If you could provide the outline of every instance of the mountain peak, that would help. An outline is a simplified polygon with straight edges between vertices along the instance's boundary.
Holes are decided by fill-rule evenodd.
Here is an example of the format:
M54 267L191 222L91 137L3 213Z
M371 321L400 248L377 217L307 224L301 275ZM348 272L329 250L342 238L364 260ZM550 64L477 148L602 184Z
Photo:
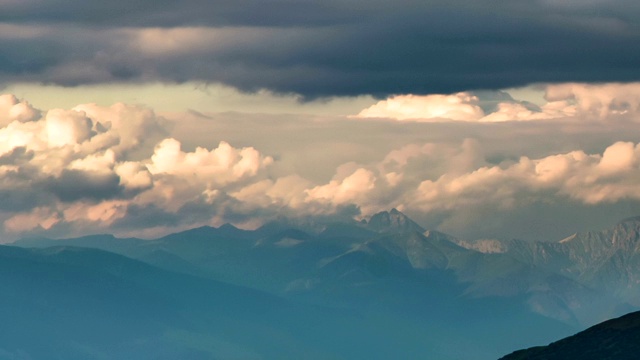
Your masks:
M378 232L399 232L417 231L422 233L426 230L404 214L395 208L394 208L389 211L385 211L374 214L367 223L367 227Z

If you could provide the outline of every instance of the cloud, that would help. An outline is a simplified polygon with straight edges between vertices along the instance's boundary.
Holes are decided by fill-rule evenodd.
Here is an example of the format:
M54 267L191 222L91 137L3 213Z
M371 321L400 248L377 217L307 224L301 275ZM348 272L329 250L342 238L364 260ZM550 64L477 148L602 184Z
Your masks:
M470 212L477 216L490 218L542 203L551 208L564 202L586 206L603 205L629 201L640 201L640 194L635 183L640 174L640 146L629 142L617 142L607 147L602 154L589 154L579 150L536 158L522 157L516 161L504 161L497 165L489 165L482 155L482 144L470 139L457 146L446 146L433 144L409 145L392 152L380 162L368 165L348 163L337 169L336 174L328 183L314 186L307 181L299 178L288 179L295 183L286 193L276 190L276 181L265 180L248 186L231 195L243 204L229 208L247 212L270 209L296 216L334 213L347 206L356 206L364 217L379 211L395 207L414 214L422 214L421 218L446 219Z
M51 212L50 208L40 207L32 210L26 213L19 213L4 221L4 226L7 231L10 232L18 233L31 230L38 228L45 230L49 229L61 220L56 213Z
M43 180L43 187L58 199L63 202L72 202L83 199L97 201L119 197L122 190L119 186L119 179L117 175L106 171L102 172L89 172L63 169L59 176L50 178Z
M576 110L566 99L550 102L540 107L531 103L515 100L508 95L504 96L500 94L484 92L480 97L468 92L448 95L397 95L381 101L359 112L354 118L388 118L400 121L435 122L457 121L478 122L526 121L551 119L571 116L575 114Z
M239 185L256 176L273 162L272 157L264 156L253 147L235 148L223 141L213 150L198 146L192 151L182 151L180 142L171 138L162 138L166 133L165 120L147 108L122 104L104 107L93 104L79 105L70 110L57 109L41 112L18 100L13 95L2 95L2 107L9 115L0 130L0 195L3 199L4 231L17 232L40 230L45 231L72 224L84 227L107 226L123 219L132 206L144 209L157 205L176 210L193 201L212 201L222 189Z
M257 0L246 1L241 7L234 1L226 0L218 1L214 4L206 0L186 0L180 3L164 2L159 3L151 0L115 1L104 3L95 1L72 3L62 0L39 1L35 0L5 1L0 5L0 21L21 22L34 22L50 24L61 23L71 23L88 25L149 26L172 27L181 25L240 26L244 25L257 26L294 26L298 25L315 26L338 23L361 12L350 4L335 2L325 5L310 1L282 1L267 5ZM259 18L254 14L263 14Z
M1 123L4 127L13 121L26 122L37 119L40 115L39 111L33 108L28 102L18 100L13 94L0 95L0 125Z
M430 95L420 96L414 95L394 96L386 100L383 100L374 105L361 111L357 116L361 118L382 118L384 117L393 118L401 121L409 119L417 120L422 119L426 120L445 119L464 121L476 121L483 117L484 113L478 105L479 99L475 96L469 93L459 93L450 95Z
M447 95L428 95L424 96L408 95L398 95L382 100L358 113L354 118L388 118L400 121L419 121L432 122L441 121L496 122L546 120L564 118L574 118L581 121L590 120L603 120L630 119L637 122L640 112L640 83L607 83L601 84L566 83L546 85L544 96L547 102L540 106L524 101L518 101L507 95L496 100L486 97L493 94L485 92L478 96L470 92Z
M135 191L144 190L150 188L153 184L152 176L145 165L139 162L131 161L124 161L115 166L115 172L119 178L119 184L127 190Z
M91 134L92 122L84 114L75 111L51 110L46 114L45 122L48 145L51 147L62 147L66 145L78 145L90 138Z
M474 89L497 89L544 82L603 82L640 80L637 59L640 51L633 46L639 39L636 23L640 8L631 1L602 1L579 5L575 2L541 1L534 2L485 0L471 2L438 0L426 2L407 0L393 3L377 0L364 3L354 0L330 1L230 1L189 0L178 3L144 0L103 2L91 0L85 2L25 0L0 3L0 81L48 83L71 85L121 82L222 83L249 92L265 89L284 94L295 93L310 98L366 94L385 97L395 94L447 94Z
M158 176L167 175L175 176L200 182L205 181L211 186L223 186L257 174L258 171L273 162L272 157L264 157L254 148L235 149L226 142L220 142L217 148L210 151L201 147L196 148L194 152L186 153L182 151L180 142L174 139L165 139L157 145L148 168L151 174Z
M163 118L147 107L122 104L107 106L84 104L69 109L31 110L35 117L8 119L0 128L0 231L8 238L25 235L68 236L108 231L127 236L154 236L199 225L221 225L224 221L253 227L280 216L362 217L395 207L407 212L427 227L457 230L464 235L482 229L480 236L488 238L498 232L516 231L521 223L504 224L518 213L531 219L589 212L589 223L598 223L640 207L640 195L636 184L640 174L640 156L634 86L556 84L547 92L549 104L537 106L511 98L507 93L487 93L432 96L427 101L452 105L446 111L458 114L456 106L469 106L482 117L522 111L525 118L559 111L566 115L547 121L506 121L487 124L477 121L355 121L342 117L285 116L231 113ZM28 102L10 96L3 96L5 109ZM607 209L607 213L597 216L595 209Z
M217 148L210 150L199 146L192 152L182 152L180 142L170 138L162 141L157 145L152 156L146 167L152 176L154 184L152 189L141 195L140 199L141 203L150 204L157 204L172 211L177 211L183 206L191 202L204 202L212 204L224 195L220 190L242 184L247 180L255 177L273 162L272 157L264 156L252 147L237 149L225 142L220 142Z
M571 117L575 115L575 107L565 101L557 101L547 103L540 107L514 102L504 102L497 105L496 111L492 112L481 118L477 121L484 122L523 121L542 120L554 119L566 117Z
M313 185L310 181L297 175L288 175L275 180L267 179L256 182L230 194L230 196L239 201L245 211L254 211L258 209L268 209L274 207L280 211L287 213L286 209L301 210L306 206L307 193L305 192Z
M361 168L359 168L346 176L339 174L343 171L338 171L338 175L327 184L314 187L305 191L307 195L306 202L311 202L316 201L321 203L325 202L337 205L360 203L366 200L368 193L375 188L376 177L371 171Z
M83 144L88 152L107 147L111 148L118 155L134 152L141 147L143 150L159 141L167 135L166 125L163 118L155 114L153 110L146 107L117 103L109 107L99 106L95 104L86 104L75 106L73 110L84 114L89 118L94 119L93 126L97 133L92 137L90 142Z
M420 183L416 191L408 194L407 201L423 211L448 210L462 207L485 206L489 204L504 208L513 208L529 201L555 197L576 200L586 204L610 203L627 199L640 200L640 191L633 185L640 174L640 146L629 142L618 142L607 147L603 154L588 154L579 150L537 159L522 157L516 163L493 166L484 166L467 173L457 175L445 174L435 180L426 180Z
M576 111L583 115L588 115L602 119L606 118L612 115L617 115L638 114L640 111L640 83L621 83L595 84L573 83L549 85L546 90L545 98L550 101L555 102L564 102L571 101L576 104Z

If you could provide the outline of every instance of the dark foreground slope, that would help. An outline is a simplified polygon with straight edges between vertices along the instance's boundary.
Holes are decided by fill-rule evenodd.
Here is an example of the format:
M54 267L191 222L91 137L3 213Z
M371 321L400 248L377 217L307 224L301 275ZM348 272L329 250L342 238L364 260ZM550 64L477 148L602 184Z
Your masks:
M503 360L563 360L570 359L593 360L634 360L640 358L640 312L634 312L618 318L601 323L575 335L553 343L549 345L517 351L501 359Z

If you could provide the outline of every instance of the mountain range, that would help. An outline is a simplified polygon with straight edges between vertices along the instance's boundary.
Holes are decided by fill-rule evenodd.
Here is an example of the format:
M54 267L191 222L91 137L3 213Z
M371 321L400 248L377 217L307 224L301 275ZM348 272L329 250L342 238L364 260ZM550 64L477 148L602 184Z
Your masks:
M238 291L249 291L256 300L251 308L272 308L266 304L285 304L299 311L294 319L277 322L285 325L277 332L291 334L290 344L311 344L302 353L339 358L389 358L403 353L402 358L494 359L515 349L546 343L640 307L637 285L640 274L640 218L628 219L605 231L579 233L558 241L535 242L490 240L468 241L423 228L398 210L394 209L361 221L303 220L280 219L253 230L241 230L229 224L218 227L201 227L152 240L96 235L70 239L24 239L12 244L44 262L67 265L72 253L90 270L121 269L121 264L102 265L91 257L115 259L183 279L180 283L198 283L185 292L185 300L202 297L198 291L229 286ZM292 355L286 346L274 346L284 352L274 354L272 346L255 347L243 339L224 339L240 349L254 349L252 354L266 358L282 358L283 354ZM360 340L339 346L322 346L318 336L328 338L325 343L344 343L347 334L357 333ZM326 333L314 326L301 326L309 316L324 320ZM254 330L273 324L252 315L253 320L263 322L257 327L248 318L244 324ZM158 287L172 290L178 284L168 283ZM129 281L131 274L123 270L118 275ZM231 315L240 310L231 306L224 312ZM122 308L135 307L139 302L132 300ZM202 312L219 316L205 305ZM147 289L146 282L137 277L139 285ZM183 343L171 349L184 349ZM183 291L167 290L171 295ZM155 293L151 298L164 299ZM227 334L218 327L218 334ZM205 333L215 332L207 327Z

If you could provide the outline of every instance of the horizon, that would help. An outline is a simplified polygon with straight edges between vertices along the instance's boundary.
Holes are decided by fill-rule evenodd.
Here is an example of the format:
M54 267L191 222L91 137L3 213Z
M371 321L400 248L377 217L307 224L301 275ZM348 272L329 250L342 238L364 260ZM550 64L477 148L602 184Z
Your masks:
M577 235L589 232L600 232L612 229L617 226L627 222L640 220L640 215L620 219L612 223L605 227L596 229L585 229L579 230L562 238L546 239L527 239L524 237L500 238L460 238L444 232L435 229L425 228L418 222L394 208L390 210L384 210L366 217L357 219L353 218L317 217L310 216L303 218L291 218L282 216L263 223L256 227L247 228L239 227L229 222L218 225L203 225L162 234L158 236L145 238L141 237L120 237L108 232L100 233L89 233L71 237L61 237L31 236L15 239L14 241L1 244L0 245L14 245L21 246L21 242L36 239L59 240L68 240L99 236L108 236L117 239L133 239L147 241L153 241L194 230L203 229L213 229L218 230L230 227L237 230L252 232L257 231L274 224L282 224L283 222L291 229L299 230L309 234L315 234L319 230L310 228L308 226L318 225L349 224L366 227L374 216L385 214L391 214L394 209L401 215L414 223L424 229L424 233L429 233L435 231L454 238L458 241L466 243L471 243L495 240L501 242L506 242L514 240L523 240L529 242L550 242L563 243L564 241Z

